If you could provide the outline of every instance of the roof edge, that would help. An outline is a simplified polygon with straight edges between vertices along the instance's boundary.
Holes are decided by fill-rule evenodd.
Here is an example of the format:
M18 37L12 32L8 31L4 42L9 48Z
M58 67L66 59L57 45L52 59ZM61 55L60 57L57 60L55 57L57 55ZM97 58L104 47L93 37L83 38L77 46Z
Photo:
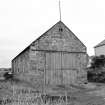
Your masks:
M94 48L101 47L99 46L104 46L105 44L101 44L103 45L98 45L94 46Z
M32 42L30 43L32 44L30 44L23 50L16 56L11 60L13 61L15 59L24 52L34 43L38 40L46 34L44 33L46 33L53 28L56 24L60 23L60 22L64 24L61 20L59 21L54 25L52 26L46 31L37 38Z

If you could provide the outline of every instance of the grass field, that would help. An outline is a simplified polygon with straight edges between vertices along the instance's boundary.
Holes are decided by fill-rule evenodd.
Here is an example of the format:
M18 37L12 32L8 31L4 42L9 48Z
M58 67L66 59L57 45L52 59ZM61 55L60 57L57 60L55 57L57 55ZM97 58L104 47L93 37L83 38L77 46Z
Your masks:
M105 105L105 84L97 84L93 83L89 83L83 86L77 86L72 84L70 87L64 88L66 89L67 89L67 90L67 93L70 97L71 95L71 100L72 104L70 105ZM9 99L8 98L10 99L10 96L12 99L13 95L13 85L14 83L10 81L0 81L0 100L7 99L5 98ZM29 88L28 85L28 83L21 82L20 84L19 81L17 85L15 82L15 85L19 86L19 87L24 84L24 87L25 85L28 89ZM60 92L62 91L66 91L66 90L60 88L59 86L58 88L54 88L55 90ZM10 105L8 104L10 103L6 104L4 105ZM30 83L29 85L31 86ZM0 105L2 105L1 103ZM14 105L13 103L12 105Z

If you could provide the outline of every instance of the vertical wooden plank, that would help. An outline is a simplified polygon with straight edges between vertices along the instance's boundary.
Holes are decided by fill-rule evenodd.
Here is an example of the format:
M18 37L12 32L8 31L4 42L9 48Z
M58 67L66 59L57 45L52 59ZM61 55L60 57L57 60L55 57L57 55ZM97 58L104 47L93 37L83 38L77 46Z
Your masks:
M44 87L43 92L45 95L46 91L46 55L44 51L44 58L45 62L44 67Z
M48 81L50 80L51 85L52 84L56 84L54 85L59 84L61 84L61 80L62 82L61 77L61 53L54 52L56 53L46 53L46 71L50 71L51 73L49 74L51 74L49 78L47 78L47 82ZM48 80L48 79L49 79L49 80Z
M75 82L75 81L77 77L77 71L81 70L82 63L85 58L86 57L81 57L84 55L82 54L67 53L63 52L47 52L46 55L46 67L47 71L51 71L47 73L48 77L46 77L47 79L47 83L53 84L57 85L55 84L62 84L63 81L63 84L69 84Z
M46 68L46 84L50 84L51 72L50 74L51 68L51 58L50 53L46 53L46 66L45 64Z
M62 80L62 79L61 75L62 77L61 72L61 53L54 53L55 58L54 56L55 60L54 58L55 68L54 66L55 70L54 68L55 72L55 76L56 80L55 79L56 83L57 84L61 84Z
M78 69L77 66L76 61L77 63L76 58L77 60L76 55L76 54L69 53L65 53L62 55L62 59L63 71L63 83L65 84L69 84L74 82L76 77L76 69Z

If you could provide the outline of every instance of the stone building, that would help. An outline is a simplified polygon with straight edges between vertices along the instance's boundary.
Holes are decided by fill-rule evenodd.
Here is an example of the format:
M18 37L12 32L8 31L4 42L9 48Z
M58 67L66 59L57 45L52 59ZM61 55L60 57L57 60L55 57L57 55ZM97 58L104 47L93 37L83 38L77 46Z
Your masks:
M43 87L49 86L51 87L61 85L68 85L78 83L76 82L81 81L83 80L81 79L86 77L86 74L85 69L88 61L88 57L86 47L75 35L63 22L60 21L57 23L41 36L30 44L30 45L12 60L12 69L15 75L19 78L27 81L31 83L35 86L36 86L36 89L41 89L41 90L45 89Z
M95 53L96 56L105 55L105 40L104 40L98 44L94 47Z

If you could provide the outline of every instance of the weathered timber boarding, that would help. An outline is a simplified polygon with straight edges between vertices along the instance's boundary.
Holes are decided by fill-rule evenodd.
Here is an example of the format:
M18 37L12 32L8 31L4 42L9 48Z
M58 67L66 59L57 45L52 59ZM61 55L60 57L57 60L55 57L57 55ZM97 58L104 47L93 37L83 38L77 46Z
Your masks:
M67 28L63 22L59 21L59 22L41 36L27 47L25 50L15 57L12 61L12 68L14 73L21 79L27 80L27 81L33 83L31 84L35 85L37 90L43 90L45 86L68 85L79 82L77 81L79 80L80 82L82 77L83 79L86 73L85 70L87 64L88 58L88 56L86 50L86 46L75 36L73 32Z

